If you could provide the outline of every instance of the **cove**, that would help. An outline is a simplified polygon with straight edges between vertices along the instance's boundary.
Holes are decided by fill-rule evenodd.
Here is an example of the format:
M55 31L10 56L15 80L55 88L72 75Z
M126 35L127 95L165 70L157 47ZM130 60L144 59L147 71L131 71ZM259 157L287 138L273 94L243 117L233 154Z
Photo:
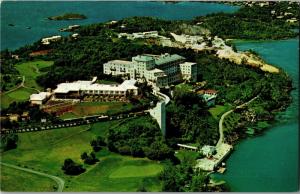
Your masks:
M299 99L298 95L299 89L299 38L295 39L274 41L236 41L235 43L238 50L247 50L251 49L257 52L265 60L269 63L274 65L280 67L290 75L293 81L293 86L297 88L291 92L293 100L292 104L288 107L286 111L278 113L276 117L276 124L266 131L260 136L242 140L239 144L235 146L235 150L231 155L227 161L227 171L222 175L218 174L212 175L217 179L222 179L226 181L230 187L232 191L245 192L266 191L271 192L282 191L289 192L298 190L299 178L298 179L299 165L299 150L298 146L299 140L299 113L298 109L299 105Z
M126 1L122 2L111 1L75 1L71 2L55 1L5 1L1 3L1 50L8 48L9 49L15 49L38 40L44 37L55 35L66 35L66 32L59 32L58 29L72 25L77 24L81 25L104 22L112 20L119 20L127 17L138 16L154 16L162 19L177 20L184 20L191 19L196 16L201 16L212 13L221 12L233 12L240 8L239 7L217 3L193 2L180 2L173 4L160 2L140 1ZM88 18L84 20L56 21L49 21L46 17L60 15L69 12L84 14ZM15 26L10 26L11 23Z

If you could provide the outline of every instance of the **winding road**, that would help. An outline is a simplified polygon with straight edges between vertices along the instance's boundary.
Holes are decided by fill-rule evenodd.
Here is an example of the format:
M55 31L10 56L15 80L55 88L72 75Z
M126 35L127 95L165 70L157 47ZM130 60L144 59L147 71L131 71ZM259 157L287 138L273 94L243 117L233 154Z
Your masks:
M3 95L9 93L13 92L14 91L23 87L24 88L25 88L37 91L38 92L40 92L38 89L34 88L27 87L25 84L25 78L26 80L25 76L22 76L22 82L16 87L10 90L3 93L2 92Z
M226 112L222 115L220 120L219 123L219 139L216 145L216 147L219 147L224 141L223 125L224 118L231 113L236 109L242 108L247 105L253 101L260 96L258 94L257 96L253 98L247 102L244 103L238 106L233 109L230 110Z
M0 162L1 165L5 166L19 170L28 172L34 174L46 177L51 179L55 181L57 184L58 185L57 192L62 192L64 187L65 181L63 179L59 178L59 177L44 173L40 172L30 169L25 168L10 164L6 163Z

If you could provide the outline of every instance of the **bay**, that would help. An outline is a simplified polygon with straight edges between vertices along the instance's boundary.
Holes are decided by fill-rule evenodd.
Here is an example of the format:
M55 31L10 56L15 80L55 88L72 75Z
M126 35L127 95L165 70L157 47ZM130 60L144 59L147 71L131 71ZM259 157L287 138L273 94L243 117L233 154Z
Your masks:
M77 24L81 25L108 21L113 20L119 20L127 17L138 16L153 16L164 19L174 20L179 19L183 20L190 19L194 17L219 12L235 12L239 7L216 3L196 2L181 2L173 4L160 2L140 1L126 1L122 2L110 1L75 1L71 2L39 1L5 1L1 3L1 50L8 48L9 49L15 49L38 40L43 37L66 34L66 32L59 32L58 29L72 25ZM48 18L46 17L60 15L69 12L73 12L83 14L87 16L87 19L83 20L55 21L46 19ZM13 24L15 26L10 26L9 24ZM30 26L30 30L26 28Z
M266 131L262 136L250 138L243 140L239 144L235 146L235 150L226 162L227 166L227 172L223 175L214 175L214 178L226 180L232 191L245 192L251 192L260 191L275 192L282 191L289 192L298 190L299 180L298 176L299 168L299 150L298 146L299 138L299 75L299 39L288 39L290 40L270 41L241 41L235 42L238 50L253 50L260 54L261 57L269 63L282 68L290 75L293 81L293 86L297 88L290 93L293 99L292 104L288 107L286 111L278 113L276 117L276 124Z

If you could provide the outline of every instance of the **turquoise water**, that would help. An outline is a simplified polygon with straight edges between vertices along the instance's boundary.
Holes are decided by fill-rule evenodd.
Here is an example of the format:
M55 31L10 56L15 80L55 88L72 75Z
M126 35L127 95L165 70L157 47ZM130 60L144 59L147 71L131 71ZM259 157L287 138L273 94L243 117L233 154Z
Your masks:
M154 16L165 19L191 19L196 16L219 12L233 12L239 8L237 7L215 3L193 2L181 2L174 4L168 4L160 2L139 2L135 1L127 2L92 2L94 1L86 2L20 2L10 1L1 3L1 50L6 48L13 49L38 40L43 37L52 35L65 34L57 30L70 25L79 24L86 24L102 22L112 20L118 20L125 17L136 16ZM85 20L59 21L52 21L45 19L50 16L60 15L67 12L74 12L86 15L89 18ZM13 24L16 26L9 26L9 24ZM31 27L31 29L27 29L27 27Z
M216 177L226 180L232 191L239 191L243 192L250 191L267 191L271 192L280 191L294 191L298 190L299 178L298 179L299 165L299 150L298 146L299 138L299 122L298 124L299 113L298 109L299 105L299 99L298 95L299 89L299 39L289 39L291 40L273 41L247 42L236 42L238 50L246 50L251 49L257 52L268 62L282 68L292 77L294 86L296 90L292 91L293 102L286 111L277 115L277 124L267 131L261 136L244 140L234 148L236 149L227 161L227 172L223 175L216 175Z

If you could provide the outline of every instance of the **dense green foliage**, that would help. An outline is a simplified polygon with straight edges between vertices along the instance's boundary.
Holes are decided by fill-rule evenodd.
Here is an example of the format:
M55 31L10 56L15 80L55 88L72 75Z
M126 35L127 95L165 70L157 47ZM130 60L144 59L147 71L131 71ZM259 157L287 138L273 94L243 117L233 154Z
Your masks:
M11 52L6 49L6 50L1 51L0 55L1 65L1 74L18 74L18 72L13 65L17 63L17 59L13 58L12 56L12 52Z
M67 158L69 159L65 159L64 164L62 167L62 171L63 170L65 174L70 175L78 175L84 172L86 170L81 166L83 165L77 164L73 161L74 160Z
M17 148L18 136L17 134L5 134L1 135L1 147L0 145L1 150L6 151L8 150Z
M242 65L236 65L226 60L221 60L212 55L209 56L196 58L199 66L199 77L203 80L207 81L205 88L218 90L218 94L217 103L221 104L228 103L238 105L249 100L258 95L261 100L260 105L268 111L271 111L280 107L287 105L290 100L289 92L292 86L292 82L288 75L283 72L283 69L279 74L275 74L264 72L257 68L253 68Z
M219 13L213 14L206 16L198 17L194 20L197 22L204 22L202 27L208 28L212 34L223 38L246 39L279 39L291 37L295 37L298 33L292 31L291 29L295 28L299 28L299 22L292 24L286 22L287 19L294 18L299 18L299 5L295 2L291 4L287 2L270 2L269 6L260 7L257 3L253 7L247 6L242 6L237 12L233 13ZM277 18L278 14L284 15L285 11L291 13L291 15L287 15L282 18ZM272 11L275 11L275 14L272 14Z
M99 161L96 157L96 156L94 152L91 152L89 156L85 151L81 156L81 158L84 162L86 164L92 165Z
M93 148L94 151L97 152L101 150L102 146L106 146L106 144L103 137L99 136L98 135L97 139L92 140L90 143L90 144Z
M160 130L157 125L155 121L154 121L149 117L141 117L140 122L134 121L136 122L129 121L118 128L117 130L113 129L109 130L107 141L107 145L110 150L122 154L127 155L131 155L135 157L143 157L145 156L153 160L163 160L169 158L173 159L174 155L174 151L168 147L162 137Z
M174 93L174 100L171 104L167 106L167 125L168 129L167 134L168 138L180 138L181 141L186 142L196 142L200 145L213 144L217 141L218 137L217 122L209 113L205 103L202 98L193 92L183 91L176 89Z
M214 187L209 187L208 184L210 179L207 173L203 171L193 169L193 168L192 164L187 161L183 160L180 164L176 165L171 165L170 163L166 163L165 166L164 171L161 173L160 178L163 182L163 186L162 191L169 192L202 192L221 191L225 191L227 190L223 185Z

